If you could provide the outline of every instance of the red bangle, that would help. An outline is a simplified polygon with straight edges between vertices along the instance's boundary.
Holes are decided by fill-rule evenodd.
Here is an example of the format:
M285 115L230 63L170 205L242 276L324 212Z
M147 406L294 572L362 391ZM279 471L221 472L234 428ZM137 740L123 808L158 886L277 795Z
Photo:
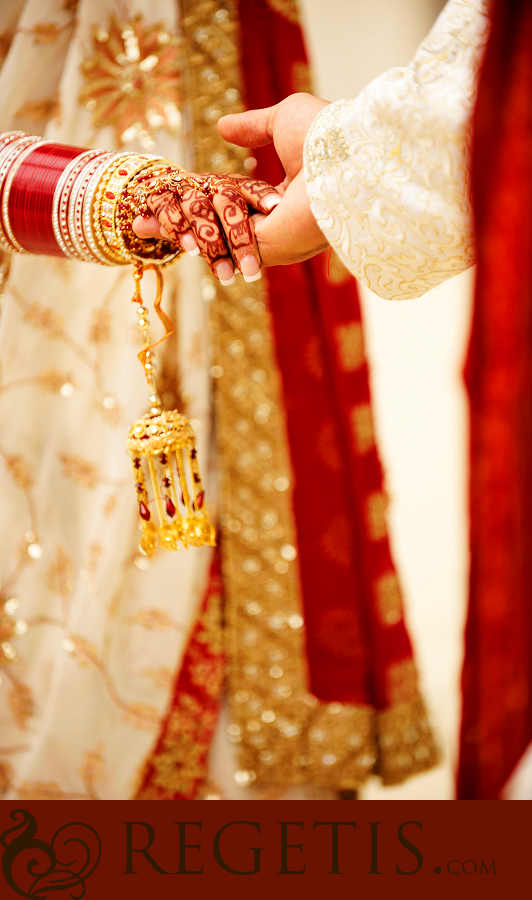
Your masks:
M13 235L20 246L30 253L64 257L64 253L57 241L54 232L52 215L55 189L62 174L70 161L86 152L84 149L57 144L45 144L37 147L24 158L15 174L11 184L8 200L8 216Z

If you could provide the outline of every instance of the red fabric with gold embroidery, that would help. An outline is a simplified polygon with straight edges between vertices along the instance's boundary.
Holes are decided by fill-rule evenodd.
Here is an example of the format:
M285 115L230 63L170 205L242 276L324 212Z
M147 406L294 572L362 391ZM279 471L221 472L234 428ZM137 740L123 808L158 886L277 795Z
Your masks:
M493 27L480 84L475 120L473 180L479 262L472 336L465 375L471 403L471 559L470 598L463 683L464 700L458 792L459 799L495 799L532 736L531 684L532 680L532 520L529 501L532 496L532 5L526 0L497 0L493 10Z
M290 448L295 476L294 503L303 594L311 688L321 700L371 704L379 709L386 707L390 699L385 680L389 665L412 656L404 621L396 607L389 610L387 619L378 614L378 583L397 589L384 518L385 499L381 467L373 437L367 363L364 353L359 302L354 279L344 270L337 283L326 276L327 254L306 263L267 270L278 360L283 380ZM267 107L301 87L307 64L301 29L271 9L266 0L240 0L241 44L247 108ZM256 150L258 176L275 184L285 177L272 147Z
M150 800L174 799L187 800L196 799L198 791L205 781L208 754L218 719L225 664L221 643L221 586L218 559L215 555L207 589L198 617L188 641L180 672L176 681L169 710L162 724L158 739L142 773L135 799Z

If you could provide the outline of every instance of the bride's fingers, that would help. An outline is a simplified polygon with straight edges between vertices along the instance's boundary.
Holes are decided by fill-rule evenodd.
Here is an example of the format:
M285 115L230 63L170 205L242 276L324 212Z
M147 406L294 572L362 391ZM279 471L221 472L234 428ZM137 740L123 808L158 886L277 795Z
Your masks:
M223 285L231 284L234 280L234 271L233 262L225 239L225 235L213 206L208 197L194 186L189 184L184 184L180 190L179 205L182 217L196 240L199 252L203 255L211 269ZM168 230L164 213L162 208L168 199L159 204L157 215L164 228ZM167 219L172 219L171 210L166 215ZM160 195L166 197L169 195Z
M229 248L235 261L243 276L245 281L251 282L257 280L261 277L261 266L260 257L248 208L248 202L243 192L230 178L222 177L214 182L216 191L211 198L212 203L222 225Z
M266 182L244 175L220 175L216 178L227 178L236 183L247 203L255 209L262 213L267 214L280 203L282 196L276 188Z
M139 215L133 220L132 225L133 230L138 237L142 239L146 239L150 238L159 239L162 237L161 230L161 226L157 218L153 214L148 217L146 217Z
M171 191L153 195L148 199L148 205L160 224L159 236L180 244L183 249L191 256L196 256L201 252L189 222L184 214L179 200Z

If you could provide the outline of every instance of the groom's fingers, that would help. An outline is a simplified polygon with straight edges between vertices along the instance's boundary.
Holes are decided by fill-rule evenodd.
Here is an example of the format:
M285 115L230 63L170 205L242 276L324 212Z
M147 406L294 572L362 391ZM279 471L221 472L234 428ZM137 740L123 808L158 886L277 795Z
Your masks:
M279 205L268 215L255 214L252 218L263 266L284 265L302 261L309 258L327 248L328 244L315 219L310 208L303 171L289 185Z
M260 147L272 142L273 138L273 127L277 106L267 108L252 110L242 113L227 115L220 118L218 122L218 130L222 138L231 143L246 147Z

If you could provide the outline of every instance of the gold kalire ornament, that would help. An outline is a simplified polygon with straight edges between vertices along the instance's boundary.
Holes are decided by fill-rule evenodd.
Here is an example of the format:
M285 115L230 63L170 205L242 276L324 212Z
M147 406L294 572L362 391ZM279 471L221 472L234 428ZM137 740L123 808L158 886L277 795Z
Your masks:
M171 333L171 324L160 307L162 296L162 276L159 266L137 264L134 274L136 289L133 301L138 303L138 325L143 337L143 350L138 354L144 368L150 392L150 412L132 424L127 440L127 449L131 458L142 527L141 547L148 556L152 556L158 543L167 550L178 550L180 545L187 546L215 545L215 532L204 505L204 492L198 466L195 434L188 420L176 411L162 411L155 380L155 365L148 330L147 312L140 295L140 282L144 271L149 268L155 271L157 278L157 294L154 307L165 328L165 337Z

